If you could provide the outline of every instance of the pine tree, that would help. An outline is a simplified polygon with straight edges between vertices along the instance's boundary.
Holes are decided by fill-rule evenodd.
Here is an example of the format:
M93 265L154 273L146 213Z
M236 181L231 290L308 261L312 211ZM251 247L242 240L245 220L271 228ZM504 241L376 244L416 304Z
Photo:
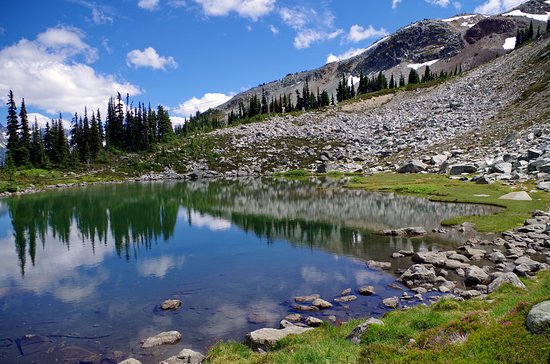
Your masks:
M533 21L531 20L529 28L526 36L527 40L532 40L534 35L534 32Z
M18 160L16 160L20 146L20 141L18 133L19 125L17 115L17 111L15 103L14 98L13 92L10 90L8 94L8 99L7 106L8 104L7 127L7 151L8 155L13 161L15 166L20 165Z
M409 75L408 82L408 84L418 84L420 81L418 73L414 68L411 68Z
M34 124L32 128L31 139L30 157L30 161L34 167L46 167L46 158L43 139L35 116Z
M392 72L392 74L390 78L389 88L392 89L396 88L394 77Z
M403 74L401 72L399 80L399 86L400 88L405 86L405 78Z
M428 82L432 80L432 75L430 69L428 65L426 65L424 74L422 78L422 82Z
M20 165L27 165L30 161L30 157L31 139L27 113L24 99L23 98L19 115L21 128L19 154L18 158Z
M157 109L158 131L158 138L159 142L165 143L170 141L174 139L175 135L172 126L170 118L168 112L164 109L162 105L159 105Z

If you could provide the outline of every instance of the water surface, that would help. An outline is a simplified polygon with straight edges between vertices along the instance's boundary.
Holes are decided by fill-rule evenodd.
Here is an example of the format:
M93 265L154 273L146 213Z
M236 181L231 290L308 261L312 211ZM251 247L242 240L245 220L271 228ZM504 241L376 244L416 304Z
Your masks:
M318 293L330 301L348 286L355 290L362 285L375 285L377 294L316 314L320 318L333 314L340 320L383 313L382 298L402 293L386 286L396 280L394 274L367 268L365 262L370 259L387 261L395 250L447 247L466 239L454 230L448 234L415 239L390 238L373 234L375 230L421 225L429 229L438 227L441 220L450 216L488 213L492 208L469 205L432 203L424 199L343 189L334 181L312 181L248 180L235 182L141 183L78 188L4 199L0 205L0 362L35 363L72 362L118 362L122 354L138 358L145 363L156 363L185 347L202 351L219 339L241 340L247 332L263 327L276 327L280 319L291 312L292 296ZM139 340L166 330L179 330L184 337L178 345L151 350L139 349ZM158 305L167 298L179 298L185 303L177 312L162 313ZM394 261L394 268L405 265Z

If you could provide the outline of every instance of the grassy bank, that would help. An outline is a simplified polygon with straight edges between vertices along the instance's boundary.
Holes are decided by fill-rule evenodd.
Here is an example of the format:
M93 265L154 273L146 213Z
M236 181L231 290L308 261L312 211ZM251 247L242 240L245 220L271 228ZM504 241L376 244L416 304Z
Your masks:
M429 174L377 174L367 177L353 177L348 186L352 188L360 188L374 191L393 192L414 195L428 198L433 201L481 204L492 205L502 207L502 211L492 215L461 216L442 221L442 225L456 225L467 221L475 224L477 230L483 232L501 232L521 226L526 219L530 218L532 212L536 210L546 210L550 204L550 194L535 189L533 183L519 184L513 187L499 183L484 185L450 179L446 176ZM501 200L499 197L510 192L523 190L528 191L533 201L521 201Z
M446 299L428 307L420 306L407 310L392 312L383 317L384 326L371 326L363 335L358 345L344 339L360 321L353 321L337 327L328 324L305 334L282 340L274 350L265 354L257 354L238 342L219 342L208 353L208 363L452 363L547 363L550 353L550 334L536 335L529 332L525 324L525 318L530 308L536 303L550 299L550 272L541 272L534 280L525 280L527 291L506 285L490 295L488 300L471 300L462 302Z

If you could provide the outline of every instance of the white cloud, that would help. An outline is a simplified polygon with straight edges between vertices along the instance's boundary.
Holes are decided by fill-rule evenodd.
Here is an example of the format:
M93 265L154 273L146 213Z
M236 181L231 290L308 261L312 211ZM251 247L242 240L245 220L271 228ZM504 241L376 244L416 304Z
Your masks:
M0 49L0 97L4 99L11 88L17 98L25 97L27 105L36 107L55 115L59 112L67 112L71 113L83 110L85 106L92 109L104 108L110 96L118 93L136 95L141 92L138 87L126 82L120 82L113 76L98 73L91 67L78 61L82 56L86 62L90 62L97 58L97 50L86 44L83 39L83 33L77 29L58 27L49 29L38 35L36 40L32 41L23 39L13 45Z
M92 7L92 21L97 25L101 25L107 23L113 23L113 17L106 15L103 11L99 9L94 7L93 9Z
M297 7L292 9L284 7L279 10L279 15L284 23L296 31L296 35L293 42L294 47L298 49L302 49L310 47L313 43L321 41L334 39L342 34L344 30L338 29L334 30L334 16L331 12L327 11L320 15L316 10L311 8Z
M28 113L28 119L30 126L34 125L35 119L39 128L45 128L47 122L51 127L52 123L52 118L39 113ZM65 129L69 129L71 125L69 121L67 120L62 120L63 126ZM53 118L57 120L58 119L58 115L53 115Z
M185 258L186 257L182 256L176 259L171 256L164 256L157 258L145 259L141 261L137 262L136 267L139 275L145 277L152 276L158 278L163 278L171 269L176 268L181 268L185 262Z
M143 67L149 67L156 70L160 69L165 70L168 68L177 68L178 64L173 57L163 57L159 55L155 49L151 47L148 47L141 51L137 49L130 51L127 55L126 61L128 66L132 66L136 68Z
M474 12L482 14L493 15L501 13L511 9L519 5L528 1L529 0L487 0L485 3L475 8Z
M351 26L350 30L346 38L348 41L356 43L372 37L382 37L387 35L389 33L383 28L377 30L370 24L368 28L364 28L358 24Z
M159 1L160 0L139 0L138 5L140 8L148 10L153 10L157 9Z
M367 48L352 48L350 49L344 53L339 55L330 54L327 57L326 63L330 63L345 60L351 58L360 54L367 50Z
M403 1L401 0L392 0L392 9L398 8L396 7Z
M276 0L193 0L202 7L204 14L211 16L226 16L233 12L237 13L241 17L249 18L255 21L273 11L275 7Z
M187 122L187 118L184 117L170 116L170 119L173 126L182 125L186 123Z
M175 114L186 116L193 115L198 111L203 112L220 105L230 100L233 96L232 94L228 95L221 93L206 93L201 99L194 97L186 101L173 110Z
M271 25L270 24L269 29L273 34L274 35L278 35L279 33L279 29L273 25Z

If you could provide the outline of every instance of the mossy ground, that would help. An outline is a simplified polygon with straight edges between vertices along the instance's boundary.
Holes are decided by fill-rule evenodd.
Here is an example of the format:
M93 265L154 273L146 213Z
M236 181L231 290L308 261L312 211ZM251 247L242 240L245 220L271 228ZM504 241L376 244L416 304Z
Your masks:
M547 363L550 355L550 333L538 335L529 332L525 324L525 318L530 308L536 303L550 299L550 272L541 272L535 279L524 281L528 290L523 290L507 285L490 295L488 300L471 300L462 302L445 299L428 307L420 306L407 310L393 311L383 317L384 326L372 326L364 333L360 344L354 344L344 339L360 321L353 321L337 327L328 324L300 336L293 336L281 341L274 350L264 354L255 353L238 342L219 342L208 352L207 363L483 363Z

